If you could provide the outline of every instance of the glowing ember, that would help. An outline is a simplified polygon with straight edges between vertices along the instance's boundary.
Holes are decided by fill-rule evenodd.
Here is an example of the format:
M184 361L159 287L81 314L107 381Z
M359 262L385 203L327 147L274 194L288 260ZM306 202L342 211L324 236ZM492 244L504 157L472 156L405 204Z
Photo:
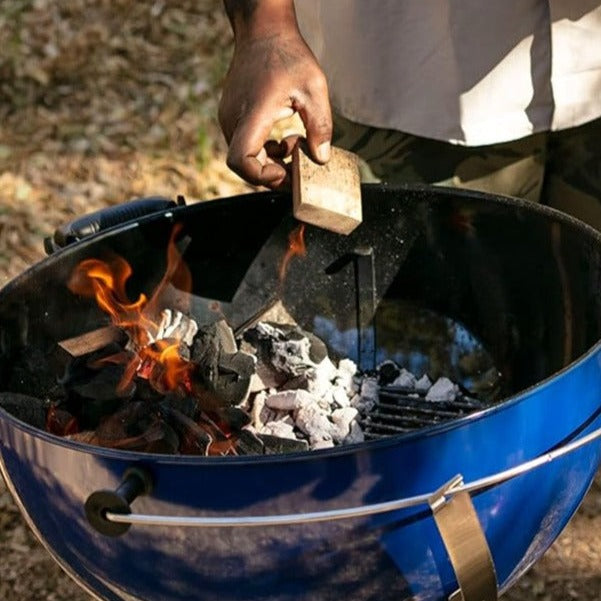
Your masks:
M301 224L291 232L289 236L289 242L287 251L282 260L279 269L279 278L281 284L285 279L289 264L292 258L296 256L306 256L306 248L304 238L305 224Z

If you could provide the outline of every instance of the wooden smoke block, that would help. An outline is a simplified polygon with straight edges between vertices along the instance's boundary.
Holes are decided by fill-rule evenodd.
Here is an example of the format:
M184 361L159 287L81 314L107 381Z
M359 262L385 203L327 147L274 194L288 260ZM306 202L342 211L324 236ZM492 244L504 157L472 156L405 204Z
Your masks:
M72 338L59 341L57 344L74 357L78 357L93 352L102 348L113 342L121 342L125 336L122 330L114 326L106 326L77 336Z
M330 160L324 165L319 165L310 158L298 143L292 153L292 187L294 216L299 220L345 235L349 234L362 222L362 213L360 179L358 157L352 153L332 146Z

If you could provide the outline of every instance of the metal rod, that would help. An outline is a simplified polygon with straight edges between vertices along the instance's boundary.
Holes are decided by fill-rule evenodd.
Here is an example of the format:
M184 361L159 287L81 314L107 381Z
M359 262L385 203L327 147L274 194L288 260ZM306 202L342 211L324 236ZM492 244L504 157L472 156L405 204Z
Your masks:
M358 507L315 512L266 516L220 517L170 516L160 515L106 513L106 519L110 521L142 525L176 526L189 527L245 527L291 525L363 517L427 504L434 492L429 492L411 497ZM601 427L587 435L568 444L511 468L457 487L453 492L473 492L506 481L533 470L601 438Z
M363 371L374 370L376 366L376 329L373 321L377 307L376 296L375 261L373 247L357 247L353 254L353 261L355 281L356 303L356 324L358 336L358 346L359 366Z

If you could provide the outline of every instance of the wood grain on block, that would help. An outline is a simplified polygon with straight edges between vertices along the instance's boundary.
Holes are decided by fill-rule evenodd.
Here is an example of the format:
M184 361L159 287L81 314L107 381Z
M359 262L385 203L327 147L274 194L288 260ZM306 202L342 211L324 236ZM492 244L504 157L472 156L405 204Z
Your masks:
M352 153L336 147L332 147L330 160L324 165L319 165L309 158L298 143L293 151L292 162L293 215L299 220L345 235L350 233L362 222L361 190L358 157Z
M113 342L120 342L124 337L124 333L121 329L114 326L105 326L89 332L67 339L58 342L58 345L74 357L78 357L93 352L102 348Z

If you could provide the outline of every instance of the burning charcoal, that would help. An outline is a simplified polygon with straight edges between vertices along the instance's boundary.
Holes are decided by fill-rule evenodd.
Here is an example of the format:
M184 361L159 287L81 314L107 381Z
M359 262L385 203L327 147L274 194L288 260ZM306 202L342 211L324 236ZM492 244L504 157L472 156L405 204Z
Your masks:
M437 402L454 401L459 393L459 387L446 377L441 377L431 387L425 397L427 401Z
M106 357L113 355L116 347L110 347L103 351L82 357L75 358L67 364L64 375L60 381L68 393L74 393L84 398L102 401L115 399L118 395L117 389L124 372L123 366L105 361ZM121 353L121 348L116 351Z
M62 408L53 405L48 408L45 427L47 431L58 436L64 436L76 433L79 429L78 419L69 412Z
M286 438L281 438L266 434L257 434L257 437L264 443L264 453L267 455L293 453L307 451L309 447L308 443L303 440L294 440Z
M240 455L260 455L264 453L264 443L256 434L249 429L246 428L240 431L236 447Z
M135 379L134 390L135 400L142 400L151 403L159 402L165 398L165 394L163 391L159 391L151 381L145 377L138 377Z
M237 352L233 354L221 354L217 366L217 373L211 381L214 390L218 397L227 405L237 405L244 402L247 398L250 390L250 386L251 378L255 370L255 358L242 352Z
M197 363L202 365L206 364L211 365L217 362L221 353L230 354L236 353L238 350L233 333L224 320L213 323L204 325L200 327L192 345L192 360Z
M67 404L68 408L77 414L82 428L94 429L103 417L111 414L122 405L123 399L119 397L117 390L123 371L122 366L108 364L99 370L90 372L92 374L87 381L80 381L72 382L66 389L68 400Z
M332 440L332 424L325 413L318 407L314 404L310 405L304 406L299 409L296 414L296 424L298 428L308 436L311 445L319 441Z
M335 427L332 428L332 436L334 441L338 443L343 442L350 433L352 422L357 419L358 415L357 409L350 407L345 407L347 408L338 409L332 412L331 419Z
M133 402L128 404L119 411L103 420L96 430L97 444L106 447L144 452L167 453L172 454L177 452L180 442L176 432L166 423L160 419L156 408L145 402Z
M241 430L250 423L251 419L247 412L237 407L226 407L223 412L223 417L229 426L233 431L237 432Z
M156 421L138 437L133 439L125 446L114 447L142 452L166 454L173 454L177 453L180 445L180 441L178 435L167 423Z
M415 387L416 392L421 393L427 393L432 385L430 378L425 374L416 382Z
M192 419L167 403L161 403L160 410L165 420L168 421L178 434L180 443L179 448L180 453L184 454L199 455L207 455L208 448L212 441L212 438L207 431L200 426Z
M378 377L378 381L379 385L383 386L391 384L400 374L401 370L395 362L389 360L380 364L377 368Z
M198 371L205 385L213 391L225 405L237 405L245 401L249 393L251 377L255 372L255 358L249 354L237 351L236 343L232 331L223 320L222 321L203 326L199 331L195 339L191 353L191 359L198 367Z
M403 368L401 369L399 374L394 380L391 385L393 386L397 386L408 389L415 389L417 381L414 375L409 371Z
M293 411L307 405L314 404L315 400L311 394L304 390L289 390L287 391L277 392L266 397L265 404L270 408L280 411Z
M307 370L313 367L327 357L327 350L323 341L311 334L303 331L297 326L291 326L260 322L253 328L246 331L244 335L245 339L257 348L259 360L271 365L276 371L285 373L293 378L305 374Z
M47 403L38 398L18 393L2 392L0 395L0 406L9 413L18 419L32 426L42 430L45 429L47 409Z

